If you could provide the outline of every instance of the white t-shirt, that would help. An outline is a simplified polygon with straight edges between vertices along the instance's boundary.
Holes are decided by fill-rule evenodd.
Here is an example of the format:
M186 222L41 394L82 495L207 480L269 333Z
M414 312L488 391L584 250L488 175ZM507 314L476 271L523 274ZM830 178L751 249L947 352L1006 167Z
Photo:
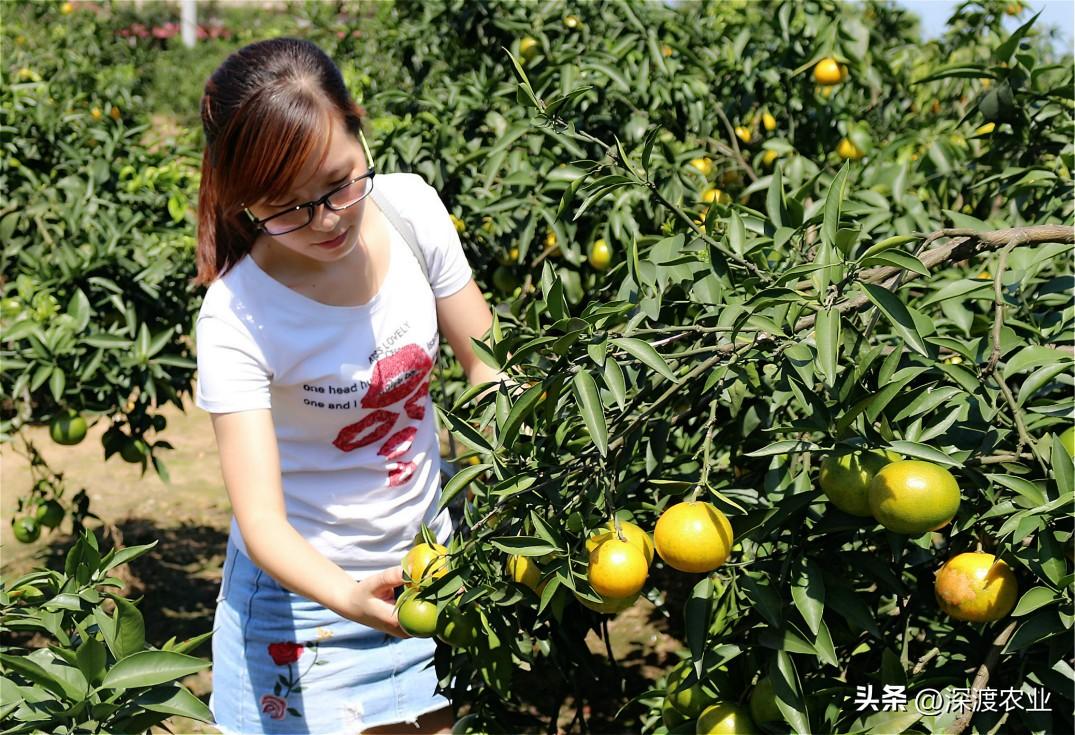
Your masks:
M398 564L424 522L442 542L452 533L448 513L435 514L440 494L438 442L429 387L439 346L435 300L458 292L472 277L456 231L436 191L415 174L378 174L375 186L413 226L430 271L428 282L404 238L390 225L390 255L387 275L378 293L364 306L335 306L319 303L274 280L247 255L208 288L196 324L198 371L195 405L213 414L270 408L278 444L288 520L315 548L356 577ZM234 517L230 537L246 552Z

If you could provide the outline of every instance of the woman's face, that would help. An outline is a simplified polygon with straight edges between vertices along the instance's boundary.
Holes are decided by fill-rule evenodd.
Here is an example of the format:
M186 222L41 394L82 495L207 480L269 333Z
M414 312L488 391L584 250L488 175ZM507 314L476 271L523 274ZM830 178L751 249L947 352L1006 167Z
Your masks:
M314 217L308 225L292 232L280 235L261 233L259 239L265 241L274 252L300 267L338 261L350 253L357 243L363 214L367 199L340 211L334 211L323 205L315 207ZM361 143L349 133L340 117L334 114L328 151L323 160L318 156L313 156L296 180L295 186L279 200L257 202L249 207L251 213L260 220L296 205L315 200L349 180L368 171L369 163L364 155Z

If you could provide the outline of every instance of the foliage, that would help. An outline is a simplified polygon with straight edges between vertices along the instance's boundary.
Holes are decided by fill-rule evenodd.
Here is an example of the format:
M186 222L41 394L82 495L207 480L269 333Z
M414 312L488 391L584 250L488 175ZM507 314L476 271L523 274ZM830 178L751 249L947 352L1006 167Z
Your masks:
M0 651L0 727L4 733L110 733L143 732L174 714L207 722L212 719L208 708L176 680L209 667L209 662L189 655L210 633L181 642L172 639L158 649L147 646L144 636L144 621L135 604L114 591L124 585L113 571L147 552L155 543L101 554L95 535L86 532L67 553L63 571L38 569L14 581L0 583L0 631L5 639Z

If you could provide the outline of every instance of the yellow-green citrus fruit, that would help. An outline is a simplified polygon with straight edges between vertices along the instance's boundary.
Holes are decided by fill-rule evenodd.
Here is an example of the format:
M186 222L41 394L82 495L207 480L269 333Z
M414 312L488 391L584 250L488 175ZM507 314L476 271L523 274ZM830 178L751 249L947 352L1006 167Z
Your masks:
M1075 457L1075 427L1070 427L1061 434L1059 438L1062 444L1070 456Z
M667 728L671 729L686 722L690 719L676 708L670 699L666 697L662 704L661 711L662 721Z
M722 702L713 705L706 709L699 717L696 724L696 734L701 735L756 735L757 731L745 709L731 702Z
M540 595L544 586L541 582L542 573L536 562L531 557L512 555L507 562L508 571L513 581L529 588Z
M637 525L629 521L620 520L620 529L626 541L636 546L643 554L646 560L647 566L651 564L654 556L654 545L651 536ZM587 554L592 553L597 546L604 541L615 537L615 524L610 519L602 529L589 537L586 542Z
M886 452L887 456L874 451L857 451L839 455L829 455L821 463L819 478L821 488L825 495L840 509L850 514L863 517L872 517L868 492L873 476L886 464L901 459L897 454Z
M35 507L34 517L35 521L41 526L49 528L55 528L61 523L65 514L65 512L61 504L55 500L50 500Z
M666 687L666 702L671 702L672 706L689 719L697 718L703 711L717 700L717 694L701 682L696 675L692 662L686 661L677 666L669 675Z
M742 126L736 126L734 129L735 134L743 143L748 144L752 141L752 133L749 128Z
M762 123L766 131L774 131L777 127L777 122L774 116L767 111L762 114Z
M144 441L140 439L128 438L122 445L119 453L122 459L129 463L139 463L144 461L148 452L148 448Z
M597 270L606 270L611 263L612 257L611 249L604 239L598 239L591 244L588 254L588 260L591 266Z
M453 225L458 233L462 233L466 231L466 226L465 222L454 214L450 214L450 219Z
M470 646L477 640L480 626L480 618L478 612L472 608L462 609L451 603L442 612L438 619L437 637L449 645L455 648Z
M13 520L13 532L16 539L23 543L31 543L37 540L40 535L40 527L34 518L28 517L24 517Z
M850 139L844 137L839 141L837 148L837 152L840 157L844 159L856 160L861 158L865 155L863 151L856 146Z
M772 166L779 156L780 155L778 151L769 149L765 151L762 157L762 161L765 166Z
M813 78L819 84L825 86L829 86L838 84L846 78L839 63L833 57L827 57L820 60L815 66L813 70Z
M703 202L711 204L715 202L722 204L727 204L731 202L731 197L725 192L717 188L708 188L703 191L701 198Z
M1018 587L1014 571L1002 560L997 559L991 554L980 552L970 552L960 554L948 560L937 573L934 586L938 604L946 614L959 620L974 622L990 622L1005 617L1015 606L1018 594Z
M503 265L496 268L493 274L493 284L499 291L509 294L513 292L519 286L519 282L511 269Z
M615 614L623 611L632 606L640 598L640 593L621 598L614 598L602 596L602 602L596 603L584 598L576 592L575 596L579 603L593 611L605 614Z
M568 15L562 20L565 26L570 29L575 29L580 25L580 21L578 17L574 15Z
M411 579L407 586L415 587L423 580L427 578L433 579L442 576L447 573L446 547L440 544L431 545L424 543L418 543L410 549L401 562L404 573Z
M709 572L717 568L726 561L734 542L731 526L724 514L712 504L701 501L685 501L666 509L657 521L654 532L654 541L657 552L668 565L682 572Z
M704 176L707 177L712 173L713 163L708 157L694 158L688 163Z
M989 122L976 128L976 135L982 136L992 134L995 130L996 126L996 122Z
M918 460L901 460L886 465L877 472L871 482L869 493L870 508L875 518L888 529L897 533L917 536L944 527L955 515L960 505L960 489L953 475L946 469L934 463Z
M87 431L87 421L76 413L72 412L55 416L49 426L51 440L62 445L75 445L79 443L85 438Z
M398 621L403 630L413 637L424 638L432 637L437 630L439 617L436 605L428 601L415 597L411 597L402 603L397 612Z
M525 61L531 60L537 53L539 49L539 42L532 37L527 36L521 40L519 46L520 54Z
M588 572L588 580L595 591L604 597L625 598L638 594L642 588L648 575L648 564L642 551L631 543L613 537L599 543L589 555Z
M749 705L750 713L754 723L759 724L770 722L782 722L784 718L776 702L776 697L772 681L767 675L760 680L750 694Z

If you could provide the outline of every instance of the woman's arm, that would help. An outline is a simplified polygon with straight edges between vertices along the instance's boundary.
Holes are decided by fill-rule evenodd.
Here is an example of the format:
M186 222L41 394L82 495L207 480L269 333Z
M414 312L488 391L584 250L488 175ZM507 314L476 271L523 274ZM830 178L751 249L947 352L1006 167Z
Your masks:
M484 382L509 380L508 375L497 371L482 362L474 352L471 343L471 338L481 340L492 324L492 314L477 284L471 279L466 286L454 294L437 300L437 310L440 333L448 340L471 385L477 385Z
M248 554L257 565L287 589L317 602L342 616L399 637L407 637L399 626L393 608L393 589L402 584L402 568L398 567L373 574L357 583L342 569L311 546L287 520L281 478L279 455L270 410L260 410L211 414L225 486Z

